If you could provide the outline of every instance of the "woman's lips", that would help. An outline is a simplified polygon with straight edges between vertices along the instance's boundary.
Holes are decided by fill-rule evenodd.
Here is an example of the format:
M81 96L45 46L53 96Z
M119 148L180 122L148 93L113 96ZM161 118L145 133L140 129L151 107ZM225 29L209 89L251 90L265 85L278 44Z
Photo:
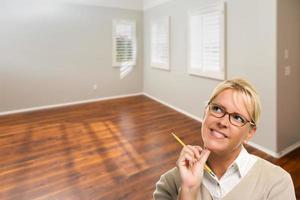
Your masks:
M224 138L228 138L229 137L225 134L219 131L212 129L210 130L210 134L216 138L220 139Z

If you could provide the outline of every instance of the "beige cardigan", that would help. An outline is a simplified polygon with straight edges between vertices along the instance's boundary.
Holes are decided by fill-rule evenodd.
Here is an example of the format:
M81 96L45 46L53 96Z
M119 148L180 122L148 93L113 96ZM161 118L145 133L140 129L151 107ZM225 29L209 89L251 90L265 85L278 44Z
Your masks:
M291 177L286 171L279 167L265 160L258 158L254 165L246 175L222 200L288 200L296 200L295 194L294 187ZM153 196L155 200L176 200L180 186L180 176L177 168L174 168L162 175L160 179L156 184L156 189L154 192ZM213 200L208 190L202 184L200 188L201 192L201 200Z

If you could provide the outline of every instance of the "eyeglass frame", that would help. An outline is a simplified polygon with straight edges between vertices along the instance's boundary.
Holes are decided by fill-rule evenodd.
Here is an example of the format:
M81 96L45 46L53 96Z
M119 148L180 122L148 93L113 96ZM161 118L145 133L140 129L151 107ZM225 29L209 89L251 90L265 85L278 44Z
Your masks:
M226 111L226 109L222 106L218 104L212 102L208 102L207 106L209 111L212 115L213 116L217 118L222 118L228 114L228 118L230 123L231 124L237 127L242 127L246 125L248 122L251 126L256 127L256 124L252 121L248 120L247 118L240 114L235 112L230 113ZM243 118L245 121L245 123L241 126L236 125L231 122L231 118L232 114L236 114ZM212 104L217 106L221 108L224 112L222 116L219 117L219 116L214 115L212 111L211 110L210 104L211 106Z

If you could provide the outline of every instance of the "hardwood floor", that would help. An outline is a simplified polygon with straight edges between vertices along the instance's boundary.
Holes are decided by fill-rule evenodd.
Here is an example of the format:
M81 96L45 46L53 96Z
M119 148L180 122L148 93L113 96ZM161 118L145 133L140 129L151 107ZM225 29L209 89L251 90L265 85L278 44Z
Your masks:
M126 199L131 200L151 199L156 182L163 173L174 166L181 147L170 134L173 130L187 144L200 144L200 123L144 96L133 97L54 109L14 115L0 117L0 200L12 199L33 200L41 199L68 200L84 199L89 200L97 199L110 200ZM267 159L274 163L278 164L291 173L295 186L298 199L300 199L300 148L280 159L275 159L251 147L246 147L252 153Z

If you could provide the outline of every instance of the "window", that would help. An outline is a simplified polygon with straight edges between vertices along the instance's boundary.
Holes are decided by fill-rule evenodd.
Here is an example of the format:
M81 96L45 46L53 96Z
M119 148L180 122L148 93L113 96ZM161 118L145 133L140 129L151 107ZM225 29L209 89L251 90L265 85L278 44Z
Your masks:
M131 66L136 65L136 25L135 21L127 20L113 20L113 66Z
M208 6L193 12L189 13L188 21L189 25L188 58L188 72L191 74L197 75L223 80L225 79L225 61L224 54L225 44L224 7L225 9L223 1L221 4Z
M156 19L151 22L151 40L150 38L151 44L151 59L150 64L152 67L169 70L169 17L162 17L157 19Z

